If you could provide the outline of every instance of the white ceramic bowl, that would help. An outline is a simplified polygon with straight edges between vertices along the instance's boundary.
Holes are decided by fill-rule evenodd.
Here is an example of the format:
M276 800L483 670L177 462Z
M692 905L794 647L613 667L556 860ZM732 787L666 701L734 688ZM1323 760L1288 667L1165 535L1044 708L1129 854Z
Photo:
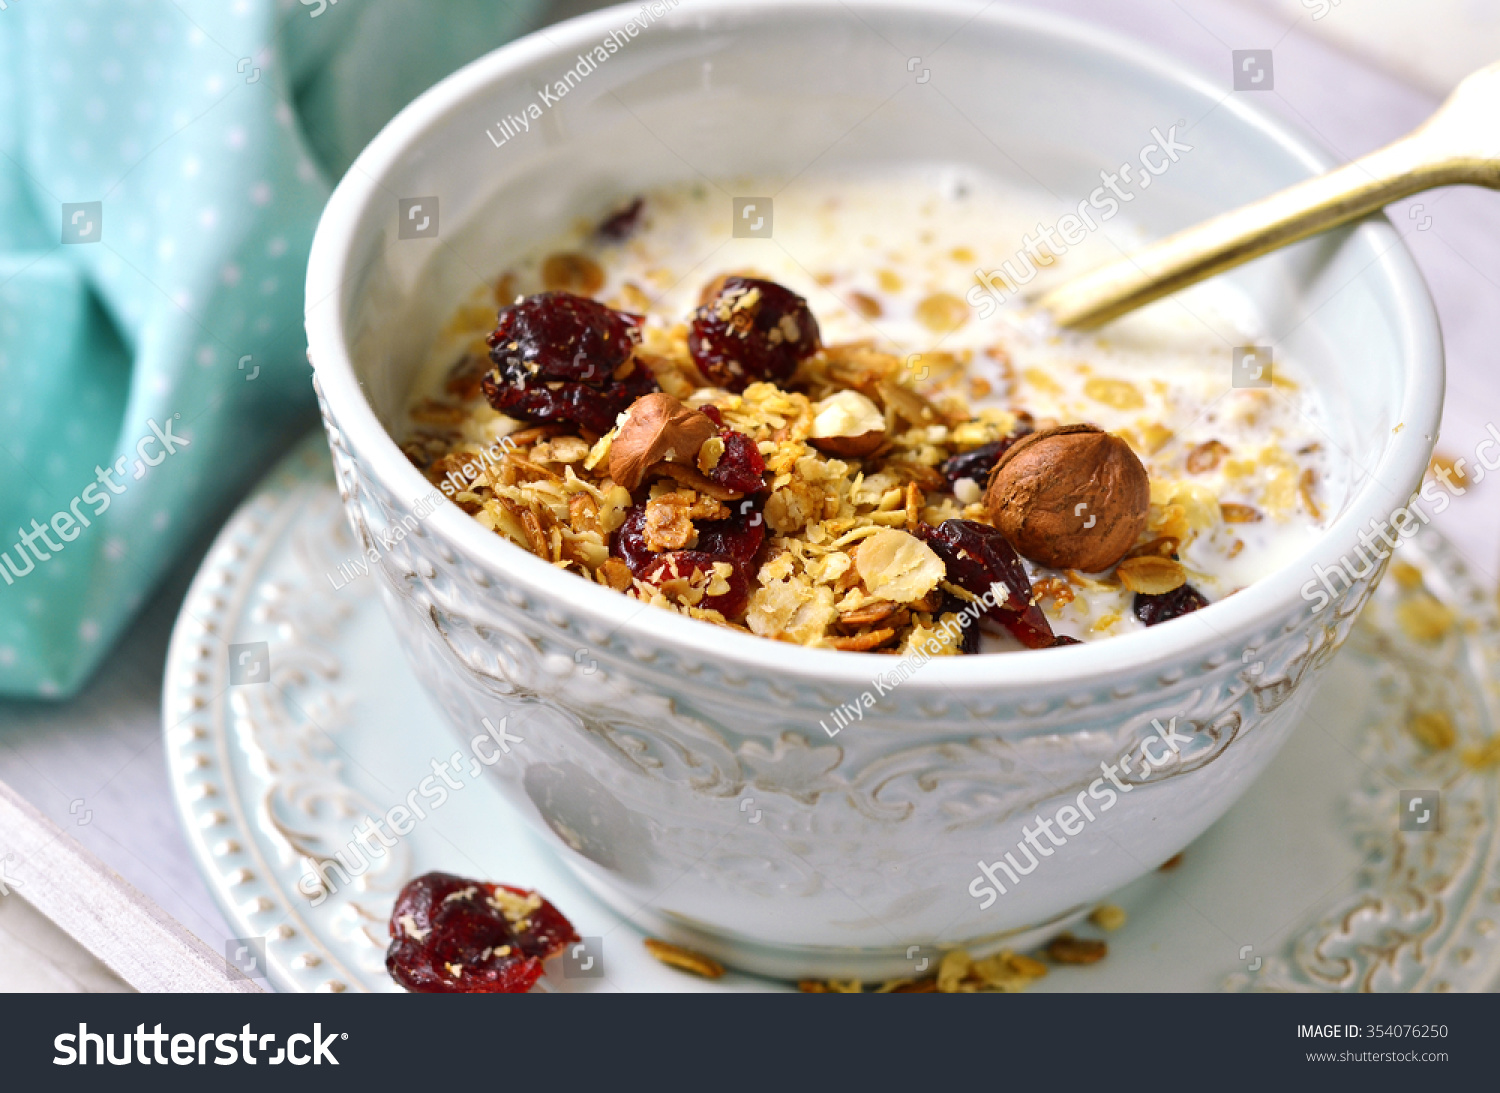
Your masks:
M922 0L687 0L633 38L516 136L500 127L639 10L619 7L553 27L482 58L424 94L384 129L336 188L316 235L307 282L307 333L338 477L358 535L378 552L381 587L410 657L466 747L487 720L524 739L489 771L599 895L650 929L766 974L879 977L913 972L913 945L985 949L1030 943L1175 854L1224 813L1278 750L1370 590L1366 578L1318 614L1300 593L1314 565L1352 552L1360 529L1406 501L1420 482L1439 419L1443 374L1438 324L1415 266L1384 219L1298 246L1231 274L1315 380L1334 420L1329 438L1361 468L1332 526L1303 558L1225 601L1152 630L1082 647L934 661L833 738L818 727L833 707L859 699L890 658L796 648L708 626L589 585L504 542L447 502L419 519L412 512L431 489L391 440L418 361L454 303L512 254L607 201L666 180L944 162L1082 197L1099 185L1098 172L1135 156L1152 128L1190 121L1194 148L1129 209L1148 232L1163 234L1330 166L1325 155L1238 96L1132 44L1038 12ZM1017 852L1024 827L1084 795L1102 771L1175 717L1182 754L1149 775L1137 760L1117 801L986 906L978 866ZM399 239L398 198L439 197L439 238Z

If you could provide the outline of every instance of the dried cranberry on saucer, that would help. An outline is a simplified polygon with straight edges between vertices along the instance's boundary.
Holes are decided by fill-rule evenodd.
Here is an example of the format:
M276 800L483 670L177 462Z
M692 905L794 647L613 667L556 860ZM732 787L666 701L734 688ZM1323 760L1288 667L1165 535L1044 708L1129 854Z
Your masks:
M1044 612L1034 602L1029 578L1016 552L997 529L971 520L950 519L937 526L919 525L917 533L944 560L948 580L978 597L988 593L997 583L1007 592L1004 600L985 613L1007 629L1028 648L1044 648L1054 646L1055 638Z
M820 329L805 299L775 282L729 275L721 280L714 295L697 310L691 322L688 346L695 365L713 384L738 392L754 381L783 381L791 376L800 362L820 348Z
M1185 583L1169 592L1158 594L1135 593L1133 604L1133 610L1137 618L1148 627L1180 617L1209 605L1209 601L1191 585Z
M640 338L641 317L609 308L597 301L565 292L545 292L525 298L500 310L496 329L487 338L494 369L485 376L481 386L492 407L506 414L542 423L569 422L601 434L613 427L616 417L636 399L659 389L650 371L631 360Z
M543 973L542 961L579 939L572 925L556 908L537 894L524 889L472 880L434 871L411 880L398 895L389 926L392 941L385 960L389 974L406 990L419 993L525 993Z

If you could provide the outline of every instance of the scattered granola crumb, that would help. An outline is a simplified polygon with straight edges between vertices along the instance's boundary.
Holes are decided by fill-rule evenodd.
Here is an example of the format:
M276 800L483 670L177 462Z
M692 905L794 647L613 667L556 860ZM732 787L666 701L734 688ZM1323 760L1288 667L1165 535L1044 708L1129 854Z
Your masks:
M1104 958L1109 950L1107 944L1104 940L1076 938L1064 932L1047 945L1046 953L1054 963L1072 965L1087 965L1096 963Z
M821 980L808 979L799 981L798 986L800 991L804 993L863 993L863 983L859 980Z
M1101 904L1090 914L1090 920L1102 929L1113 932L1123 926L1127 920L1127 914L1122 907L1111 904Z
M937 993L936 977L927 977L920 979L900 979L887 981L875 989L872 993Z
M1465 766L1473 770L1482 770L1500 766L1500 734L1489 738L1478 747L1465 749L1461 753L1460 757Z
M1423 592L1404 599L1396 608L1396 617L1399 624L1408 636L1421 641L1438 641L1448 633L1454 622L1453 612L1430 594Z
M1027 989L1031 982L1047 974L1047 966L1031 957L1005 950L988 957L975 959L964 949L955 949L945 953L936 978L936 990L941 993L972 993L989 991L1005 993L1018 993Z
M708 979L717 979L725 975L725 969L721 964L711 958L691 950L655 938L646 938L644 942L645 947L652 956L666 965L695 974Z
M868 993L976 993L983 992L1018 993L1027 989L1031 982L1048 974L1047 965L1029 956L1004 950L991 956L975 960L966 950L954 949L945 953L936 975L918 979L902 978L888 980L870 989ZM860 980L805 979L798 982L798 990L804 993L866 993L864 985Z
M1182 862L1185 852L1179 852L1164 862L1158 867L1158 871L1163 872L1169 872L1177 868Z
M1412 591L1423 587L1423 577L1421 571L1416 566L1404 561L1395 561L1391 564L1390 571L1399 588L1404 591Z
M1456 741L1456 733L1449 715L1441 709L1414 714L1407 722L1407 728L1411 733L1425 748L1435 751L1445 750L1452 747Z
M1429 464L1429 471L1463 488L1470 488L1474 483L1472 477L1463 467L1457 465L1461 462L1467 462L1444 453L1438 452L1433 455Z

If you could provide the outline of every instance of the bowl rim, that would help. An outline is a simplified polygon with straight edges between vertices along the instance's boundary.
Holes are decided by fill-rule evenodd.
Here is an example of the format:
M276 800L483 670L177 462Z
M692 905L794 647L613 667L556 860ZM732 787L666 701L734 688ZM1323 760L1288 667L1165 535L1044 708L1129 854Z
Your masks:
M1340 517L1294 558L1236 594L1165 625L1060 649L1014 651L983 657L932 658L901 685L912 692L999 691L1086 684L1152 670L1186 667L1283 619L1300 601L1315 562L1326 565L1358 546L1357 532L1409 501L1380 486L1383 478L1421 483L1440 420L1443 395L1443 350L1436 312L1416 263L1383 213L1352 228L1345 245L1361 242L1378 256L1368 265L1391 284L1395 306L1390 315L1407 368L1399 410L1400 431ZM366 400L351 363L344 321L344 284L359 224L371 202L391 195L382 180L410 148L461 107L515 71L547 58L566 59L633 16L639 4L627 3L583 15L522 37L470 63L431 87L397 114L360 154L334 190L319 220L309 259L304 307L309 360L333 418L376 480L410 504L434 488L407 459ZM661 610L561 571L486 530L456 505L439 505L425 517L433 535L446 539L495 574L558 601L609 636L601 643L639 638L674 651L686 661L702 660L706 653L735 675L789 677L865 690L892 667L894 659L776 642ZM705 27L722 15L732 23L775 19L779 13L847 17L855 10L962 16L1050 36L1196 91L1292 155L1312 175L1337 165L1317 144L1281 120L1222 90L1192 69L1137 41L1055 13L996 4L978 11L956 0L694 0L690 10L670 12L661 21Z

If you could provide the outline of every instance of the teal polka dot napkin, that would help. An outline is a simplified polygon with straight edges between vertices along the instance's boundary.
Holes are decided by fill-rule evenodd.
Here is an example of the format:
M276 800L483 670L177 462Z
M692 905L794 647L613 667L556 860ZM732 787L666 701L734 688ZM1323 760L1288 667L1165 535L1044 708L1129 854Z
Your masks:
M537 0L0 0L0 696L67 696L79 688L185 545L228 508L283 447L315 420L302 328L302 285L311 236L331 185L386 120L438 78L525 30L537 14Z

